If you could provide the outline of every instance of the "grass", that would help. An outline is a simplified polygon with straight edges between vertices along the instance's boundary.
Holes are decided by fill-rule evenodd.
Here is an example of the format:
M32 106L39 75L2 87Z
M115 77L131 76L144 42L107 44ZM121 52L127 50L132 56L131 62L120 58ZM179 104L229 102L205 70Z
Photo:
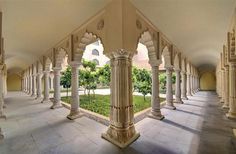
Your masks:
M108 117L109 116L110 108L110 95L95 95L95 99L91 94L91 101L87 95L80 95L80 107L84 109L89 110L96 113L103 115ZM149 108L151 105L151 97L146 96L146 100L144 102L143 96L133 96L134 108L134 112L136 113L145 109ZM68 97L68 101L66 97L62 97L61 99L62 101L67 103L70 104L70 97ZM162 103L163 100L164 102L164 99L162 98L160 98Z

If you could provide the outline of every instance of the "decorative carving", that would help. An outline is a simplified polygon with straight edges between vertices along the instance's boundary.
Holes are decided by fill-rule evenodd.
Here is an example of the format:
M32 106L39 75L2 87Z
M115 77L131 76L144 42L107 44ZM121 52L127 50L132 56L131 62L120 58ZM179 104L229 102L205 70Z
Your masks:
M136 23L136 25L138 29L142 29L142 24L137 18Z
M103 19L99 21L97 25L97 30L102 30L104 27L104 20Z

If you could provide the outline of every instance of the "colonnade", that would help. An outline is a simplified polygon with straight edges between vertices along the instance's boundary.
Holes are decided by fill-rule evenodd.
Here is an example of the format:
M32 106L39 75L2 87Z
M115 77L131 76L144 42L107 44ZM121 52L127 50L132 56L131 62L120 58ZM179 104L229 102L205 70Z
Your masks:
M234 22L232 26L232 31L227 33L227 45L223 45L223 50L220 55L220 60L217 66L216 71L216 91L219 97L222 104L222 108L227 109L227 114L225 115L229 118L236 119L236 58L235 53L236 55L235 44L235 35L236 21Z
M152 70L152 84L151 111L148 116L159 120L164 118L160 110L159 87L159 66L162 62L161 57L165 48L165 57L167 81L166 107L170 109L176 109L174 102L179 103L183 103L182 99L189 99L186 97L192 95L199 90L199 82L198 71L176 47L152 24L128 1L124 1L120 3L116 0L110 3L103 11L97 14L93 18L71 33L51 49L39 58L37 62L33 64L28 68L24 70L23 77L23 84L22 89L28 94L44 103L52 101L51 109L62 108L60 90L60 74L62 67L62 60L68 54L68 62L72 69L71 87L72 91L70 112L67 117L72 120L81 116L79 108L78 77L78 68L81 63L83 53L87 45L92 43L100 37L104 44L104 54L111 59L111 81L110 85L111 93L110 116L110 124L106 132L102 134L102 137L118 146L122 148L131 143L139 137L139 133L135 130L134 123L134 119L132 85L132 58L136 50L137 40L141 41L148 49L149 60ZM49 99L49 72L53 69L54 78L53 82L54 90L54 95L52 100ZM175 101L173 97L172 78L173 71L176 75ZM124 33L120 33L117 30L113 31L118 24ZM128 9L130 13L126 16L118 14L123 12ZM41 80L43 76L44 88L40 87L42 86ZM121 19L111 18L111 16L122 18ZM131 24L121 24L120 21ZM106 28L104 23L111 23L106 25ZM117 36L114 42L114 36ZM42 88L44 92L42 96Z

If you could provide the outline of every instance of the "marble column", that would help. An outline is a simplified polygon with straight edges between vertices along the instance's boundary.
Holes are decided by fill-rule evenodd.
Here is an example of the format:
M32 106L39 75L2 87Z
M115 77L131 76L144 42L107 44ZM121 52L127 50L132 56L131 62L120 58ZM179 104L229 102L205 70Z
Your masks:
M224 92L225 90L224 95L224 103L222 107L223 108L224 108L228 109L229 107L229 66L226 66L225 69L225 79L224 77L225 83L225 85Z
M106 133L102 134L102 137L116 145L122 148L126 147L137 139L141 135L136 132L134 125L134 114L133 107L132 84L132 57L131 53L121 50L116 51L118 52L114 52L110 54L111 62L111 95L110 118L110 124L108 129Z
M32 77L32 95L30 96L35 97L37 96L36 85L36 74L33 74Z
M32 75L30 75L29 78L29 93L27 94L32 95Z
M223 103L224 103L225 99L225 75L224 77L225 73L224 69L223 68L221 73L222 75L221 82L222 80L221 84L222 94L221 92L222 96L220 102Z
M0 140L4 139L4 135L3 134L1 128L0 129Z
M3 71L1 67L3 66L0 66L0 118L5 118L6 120L6 115L5 117L3 109L4 107L4 102L3 87Z
M229 98L230 96L229 101L229 111L227 115L228 118L232 118L235 119L236 117L236 63L230 63L229 66Z
M150 118L154 118L155 119L160 120L164 119L164 117L161 113L160 106L159 87L159 64L152 64L155 62L151 63L149 64L151 64L152 76L152 89L151 104L151 108L152 106L150 114L148 115Z
M182 71L181 71L181 76L182 80L181 85L181 98L184 100L188 100L186 93L187 93L186 90L186 72Z
M194 91L194 85L193 87L194 83L194 77L191 73L190 77L191 91L192 96L195 92Z
M174 106L173 100L173 96L172 81L172 72L173 68L171 67L167 67L166 70L166 77L167 75L166 81L167 79L166 86L166 108L173 109L173 110L177 108Z
M176 77L175 90L175 103L183 103L182 99L181 98L181 92L180 77L180 70L175 70Z
M192 96L191 91L191 80L190 82L191 78L190 80L190 75L191 74L187 73L187 96Z
M61 104L61 100L60 85L60 74L61 68L53 68L54 78L54 95L53 106L52 104L51 109L59 108L63 106Z
M49 97L49 75L50 71L46 71L42 72L44 73L44 96L43 94L44 97L42 102L40 103L46 103L50 102Z
M42 80L41 82L42 78L42 74L40 73L38 73L37 76L37 99L41 99L42 97Z
M79 108L79 96L78 89L79 87L78 82L79 84L78 79L78 73L79 75L78 67L81 65L78 63L71 62L70 66L71 66L72 71L71 80L71 106L70 113L67 117L68 119L73 120L82 116L84 114L80 113Z

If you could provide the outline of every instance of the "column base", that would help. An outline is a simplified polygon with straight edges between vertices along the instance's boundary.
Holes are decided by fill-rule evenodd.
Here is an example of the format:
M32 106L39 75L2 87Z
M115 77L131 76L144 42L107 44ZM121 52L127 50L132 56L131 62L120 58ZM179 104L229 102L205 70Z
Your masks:
M110 125L107 131L107 132L102 134L102 138L106 139L108 141L121 148L125 148L126 147L132 143L140 137L140 133L137 133L135 130L134 125L128 128L122 128L124 129L114 127Z
M174 103L182 104L185 103L181 100L174 100Z
M187 95L186 97L183 97L180 99L184 100L188 100Z
M229 119L236 119L236 113L232 113L230 112L226 114L226 117Z
M42 100L41 103L50 103L52 102L48 99L49 100Z
M41 99L44 97L39 96L38 98L38 96L34 99L38 99L36 100Z
M165 105L165 108L172 110L175 110L177 108L175 106L169 105Z
M50 108L50 109L54 109L61 108L63 107L61 103L55 103L57 104L53 104Z
M82 117L84 114L78 111L79 112L74 112L69 114L67 117L69 120L72 120Z
M151 118L158 120L163 120L165 117L160 113L152 112L148 114L148 117Z
M6 121L6 115L2 114L0 114L0 119L5 119Z
M222 99L221 98L220 103L224 103L224 100Z
M0 140L4 139L4 135L3 135L0 127Z
M225 105L225 104L221 107L224 109L229 109L229 105Z

